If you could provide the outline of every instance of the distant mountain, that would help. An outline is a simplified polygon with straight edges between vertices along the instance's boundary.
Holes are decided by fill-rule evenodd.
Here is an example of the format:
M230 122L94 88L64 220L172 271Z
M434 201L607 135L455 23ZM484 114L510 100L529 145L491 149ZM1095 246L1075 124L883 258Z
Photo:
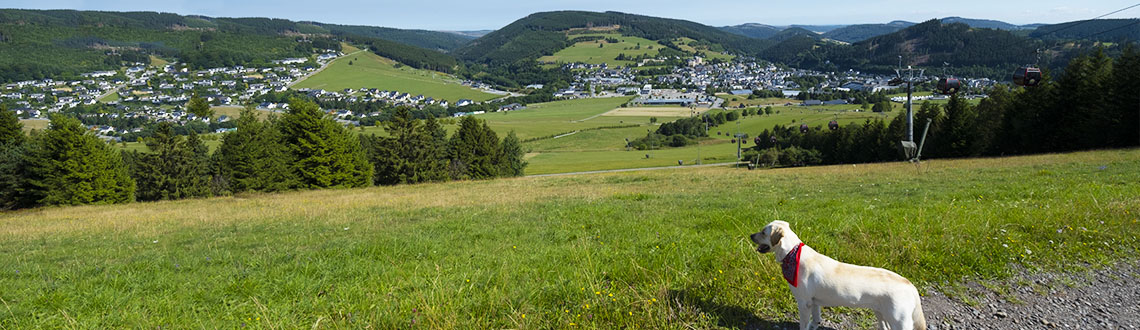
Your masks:
M719 27L720 30L731 33L759 39L767 39L775 35L784 30L784 28L779 28L768 25L756 23L748 23L739 25Z
M819 33L825 33L830 31L848 26L849 25L792 25L787 28L799 28Z
M472 38L473 39L481 37L494 31L495 30L474 30L472 31L438 31L441 32L450 33Z
M508 64L532 60L545 55L550 55L570 45L567 35L571 30L580 31L594 30L620 33L624 35L641 37L659 42L671 48L676 47L669 41L675 38L686 37L705 43L719 45L728 51L743 54L753 54L767 46L770 42L734 34L695 22L614 12L556 11L532 14L484 36L455 51L461 59L485 63Z
M852 25L837 29L832 30L822 35L825 38L846 42L856 42L868 39L874 37L895 32L907 27L915 25L915 23L903 21L893 21L886 24L864 24Z
M331 33L338 35L353 35L378 38L386 40L428 49L448 52L467 44L476 37L444 32L421 30L408 30L383 27L342 25L318 23L313 23L314 25L326 28Z
M796 37L806 37L814 39L821 39L820 34L801 27L790 27L766 39L776 42L779 42Z
M1043 25L1030 32L1029 37L1047 40L1068 39L1076 39L1105 41L1140 40L1140 19L1101 19L1097 20L1087 20L1048 25Z
M960 74L967 73L974 76L986 76L997 77L1032 58L1035 50L1041 46L1040 41L1018 36L1006 30L972 28L962 23L945 24L938 20L931 20L891 33L874 37L847 45L842 45L817 41L804 37L788 39L761 52L760 57L771 61L783 63L795 67L832 71L851 69L875 72L888 72L898 65L898 57L903 56L905 65L940 67L942 63L949 63Z
M957 17L947 17L941 19L942 22L947 24L956 23L962 23L974 28L985 28L1005 30L1013 30L1032 29L1030 28L995 20L976 19Z

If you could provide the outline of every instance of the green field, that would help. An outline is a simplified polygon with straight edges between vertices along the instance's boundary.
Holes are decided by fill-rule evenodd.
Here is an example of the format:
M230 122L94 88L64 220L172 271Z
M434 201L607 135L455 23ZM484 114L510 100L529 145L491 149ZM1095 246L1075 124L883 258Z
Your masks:
M769 328L795 320L796 306L772 256L757 254L747 236L774 219L788 220L802 239L821 252L842 261L888 268L910 279L924 292L941 287L964 301L986 289L957 286L965 281L1000 279L1020 271L1072 270L1071 265L1107 265L1140 253L1140 149L1006 158L926 161L920 168L906 162L767 170L705 168L312 191L163 202L34 209L0 213L0 328L534 328ZM866 327L870 327L870 312L851 314Z
M847 111L858 107L854 105L805 107L773 107L781 113L768 116L746 116L735 122L729 122L719 127L710 127L709 134L711 139L699 147L693 146L646 151L625 150L626 139L633 140L657 129L646 116L594 116L615 108L627 99L580 99L532 105L526 110L502 113L488 113L477 117L487 120L490 127L503 135L512 129L522 139L572 133L561 137L544 139L523 143L529 149L527 174L543 174L631 168L673 166L680 160L685 164L697 163L699 151L702 163L736 162L737 145L729 143L734 133L739 132L755 137L776 125L795 126L806 123L813 127L825 126L832 119L843 125L877 119L889 120L902 112L898 111L884 114ZM673 121L680 117L658 117L658 124ZM590 130L590 128L638 125L639 126ZM751 147L750 139L742 147ZM713 108L712 113L724 110Z
M142 141L138 141L136 142L121 142L112 144L113 147L123 151L128 151L149 152L149 148ZM204 134L200 135L204 143L210 152L215 152L221 143L221 134L216 134L212 133L210 134Z
M673 39L674 44L685 51L695 53L699 51L704 52L708 59L722 59L730 62L736 56L723 54L720 52L713 51L706 47L696 48L688 44L697 40L686 37Z
M599 36L618 39L619 43L609 43L604 40L589 41L576 43L551 55L541 57L537 60L541 62L571 63L578 62L592 64L601 64L605 63L611 66L635 66L636 62L623 60L619 61L614 59L620 54L625 54L629 56L637 56L645 54L656 55L661 45L654 41L638 37L623 36L615 33L595 33L591 34L570 34L567 38L574 38L586 36Z
M117 92L113 92L113 93L108 94L104 97L98 100L100 102L107 103L117 101L121 99L121 98Z
M520 139L526 139L570 132L587 128L617 125L623 125L624 119L617 119L600 115L616 108L629 101L632 97L581 99L532 104L528 105L526 109L507 112L498 112L476 115L476 118L486 120L489 126L501 136L505 136L509 131L514 130Z
M32 130L44 130L49 126L50 122L49 120L43 119L29 120L31 119L22 119L18 122L23 125L23 129L26 133Z
M305 88L322 89L332 91L340 91L346 88L374 88L397 91L418 95L423 95L452 102L462 99L469 99L481 102L501 96L483 92L463 85L455 78L444 73L417 69L406 66L396 67L396 62L367 51L359 51L335 60L324 70L291 86L295 89Z

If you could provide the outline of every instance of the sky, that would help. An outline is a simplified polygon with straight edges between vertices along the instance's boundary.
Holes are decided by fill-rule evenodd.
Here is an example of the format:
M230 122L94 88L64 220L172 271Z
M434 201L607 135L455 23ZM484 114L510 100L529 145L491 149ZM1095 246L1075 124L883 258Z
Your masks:
M0 0L0 8L101 10L110 11L154 11L222 17L266 17L329 23L447 31L497 29L534 12L561 10L614 11L688 20L708 25L719 26L753 23L776 25L802 24L807 25L882 23L897 20L917 22L951 16L999 20L1014 24L1055 23L1088 19L1136 4L1138 0L1102 0L1084 1L1062 0L998 1L988 0L923 1L879 0L770 1L754 0L642 0L630 1L608 0L479 0L366 1L362 0L326 0L310 1L288 0L157 0ZM1109 16L1105 18L1140 18L1140 6Z

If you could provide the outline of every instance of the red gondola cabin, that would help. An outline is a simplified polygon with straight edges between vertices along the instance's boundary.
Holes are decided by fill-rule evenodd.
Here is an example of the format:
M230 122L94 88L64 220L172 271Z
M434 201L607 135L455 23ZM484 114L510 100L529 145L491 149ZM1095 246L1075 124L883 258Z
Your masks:
M939 93L945 95L949 95L954 94L961 89L961 83L959 79L952 77L944 77L939 80L936 87Z
M1013 75L1013 81L1016 85L1030 87L1037 86L1042 80L1042 73L1040 69L1036 67L1027 66L1017 69Z

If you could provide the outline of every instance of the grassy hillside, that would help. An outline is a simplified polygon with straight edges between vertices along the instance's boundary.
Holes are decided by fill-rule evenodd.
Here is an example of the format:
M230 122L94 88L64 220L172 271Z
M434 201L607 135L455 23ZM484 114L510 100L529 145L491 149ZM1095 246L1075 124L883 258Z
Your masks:
M716 28L688 21L612 12L557 11L531 14L504 27L488 34L455 51L456 55L462 59L479 62L497 64L507 64L551 55L571 45L569 40L561 38L566 31L612 27L611 31L627 36L633 36L655 41L667 41L685 37L711 44L715 44L731 52L739 54L753 54L768 44L768 42L722 31Z
M303 57L336 44L327 39L334 37L377 38L392 41L386 44L396 52L416 52L420 47L435 50L452 50L468 42L471 38L443 32L315 23L265 18L218 18L149 12L112 12L92 11L0 9L0 72L0 81L35 79L62 75L70 76L97 70L115 70L127 63L141 62L146 64L154 54L166 61L175 59L198 68L239 65L260 65L288 57Z
M637 327L660 328L769 327L775 322L791 322L796 307L771 255L759 255L746 237L773 219L787 220L808 245L839 260L889 268L913 280L923 291L966 280L1004 277L1024 267L1036 271L1058 270L1077 263L1108 264L1123 258L1134 258L1140 246L1140 149L993 159L927 161L921 168L905 163L750 171L725 167L318 191L121 205L38 209L0 214L0 300L4 303L0 326L10 328L123 328L185 327L332 328L371 326L377 328L608 328ZM959 298L969 300L970 290L958 288ZM870 314L858 314L869 327Z
M348 88L356 89L363 88L376 88L384 90L394 90L415 95L419 94L453 102L463 99L471 99L477 101L486 101L500 96L482 92L460 84L456 78L443 73L417 69L406 66L396 67L396 62L367 51L360 51L336 60L321 72L295 84L292 88L316 88L333 91L338 91Z
M605 63L611 66L632 66L634 61L619 61L614 59L620 54L633 57L647 54L655 56L658 52L661 45L654 41L637 37L622 36L618 34L576 34L567 36L568 38L597 37L618 39L618 43L610 43L605 40L584 41L575 43L564 49L560 50L552 55L540 57L537 61L544 62L569 63L579 62L593 64L600 64Z

